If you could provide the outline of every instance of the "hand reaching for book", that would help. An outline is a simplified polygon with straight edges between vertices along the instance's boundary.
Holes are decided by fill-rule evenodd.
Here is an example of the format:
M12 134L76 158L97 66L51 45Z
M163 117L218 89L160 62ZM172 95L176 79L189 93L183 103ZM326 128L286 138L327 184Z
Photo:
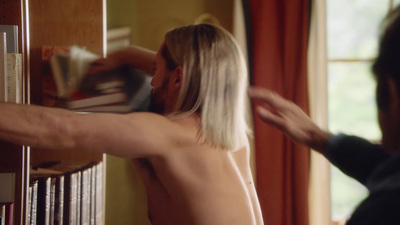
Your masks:
M90 74L97 74L102 72L114 70L120 67L128 65L143 71L151 75L153 71L153 64L154 58L156 53L154 51L137 46L130 46L130 47L117 51L107 56L107 58L101 59L96 60L92 65L88 72Z
M88 74L97 74L108 71L114 70L122 66L121 61L119 60L115 57L109 57L105 58L99 59L92 63L88 71Z

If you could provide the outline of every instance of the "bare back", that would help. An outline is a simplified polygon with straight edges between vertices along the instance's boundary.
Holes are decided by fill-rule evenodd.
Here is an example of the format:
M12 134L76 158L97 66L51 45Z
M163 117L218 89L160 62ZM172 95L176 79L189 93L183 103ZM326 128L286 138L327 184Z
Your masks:
M158 157L135 160L138 170L147 190L149 217L153 225L183 224L230 225L241 225L262 224L261 214L250 170L248 148L244 147L238 151L232 152L215 148L206 143L200 144L197 137L198 127L194 117L171 121L176 124L168 129L180 142L178 147L165 146L165 155Z
M9 119L1 121L0 138L37 148L60 150L73 150L80 149L87 152L106 153L121 157L135 159L137 163L139 172L147 189L150 217L153 225L197 225L245 225L262 224L262 218L250 170L248 149L244 147L238 151L232 152L215 148L206 143L199 143L198 139L199 123L198 118L194 115L178 120L171 120L163 116L152 113L135 113L122 115L112 114L78 114L62 109L31 106L26 111L26 106L15 104L3 104L2 109ZM25 126L15 126L16 120Z

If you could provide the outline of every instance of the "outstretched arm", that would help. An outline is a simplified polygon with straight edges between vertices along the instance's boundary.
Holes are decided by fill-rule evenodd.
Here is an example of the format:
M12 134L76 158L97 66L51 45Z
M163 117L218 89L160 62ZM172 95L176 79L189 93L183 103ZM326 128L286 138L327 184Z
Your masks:
M130 46L130 47L117 51L109 55L105 58L97 60L94 62L89 70L89 74L95 74L104 71L109 71L120 67L126 65L128 65L144 71L149 74L153 74L153 64L154 58L156 53L154 51L140 47L136 46Z
M176 125L163 116L151 113L112 114L104 113L91 113L89 114L77 113L63 109L46 107L31 105L23 105L8 103L0 103L0 139L14 143L43 149L54 150L77 150L89 152L106 153L122 157L130 158L160 156L164 152L163 149L173 146L174 140L172 133L163 128L174 129Z
M295 142L308 146L324 155L325 146L327 146L332 135L328 132L322 130L295 104L283 98L274 92L261 88L253 87L248 90L249 97L256 102L262 103L255 109L259 116L264 122L277 128L280 130Z

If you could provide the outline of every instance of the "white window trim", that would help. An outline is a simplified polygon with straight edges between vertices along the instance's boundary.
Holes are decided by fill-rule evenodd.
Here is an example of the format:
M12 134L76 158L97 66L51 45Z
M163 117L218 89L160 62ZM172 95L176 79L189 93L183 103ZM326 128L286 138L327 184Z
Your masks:
M326 4L325 0L312 0L309 42L308 57L308 82L310 109L310 115L313 121L319 126L324 129L328 130L328 115L327 92L327 63L326 24ZM330 180L330 163L320 154L311 150L310 178L309 191L309 213L310 225L328 225L332 223L331 215Z

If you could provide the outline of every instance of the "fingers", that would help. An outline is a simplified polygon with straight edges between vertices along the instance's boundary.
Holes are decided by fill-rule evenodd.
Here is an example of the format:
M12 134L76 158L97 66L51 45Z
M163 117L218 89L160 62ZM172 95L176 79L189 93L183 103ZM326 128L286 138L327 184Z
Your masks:
M248 89L248 94L251 99L262 102L262 104L256 107L256 111L259 117L266 123L276 127L281 130L284 129L287 124L290 120L290 116L286 115L290 110L291 105L288 101L280 96L276 93L267 89L263 88L252 87Z
M285 123L285 119L280 116L271 112L271 111L266 109L266 108L260 106L256 108L256 111L260 118L262 120L266 123L274 126L278 128L279 129L283 128L283 127Z
M269 105L269 106L277 111L285 105L286 100L274 92L264 88L254 87L250 87L248 90L248 94L251 99L255 100L260 101L265 104Z

